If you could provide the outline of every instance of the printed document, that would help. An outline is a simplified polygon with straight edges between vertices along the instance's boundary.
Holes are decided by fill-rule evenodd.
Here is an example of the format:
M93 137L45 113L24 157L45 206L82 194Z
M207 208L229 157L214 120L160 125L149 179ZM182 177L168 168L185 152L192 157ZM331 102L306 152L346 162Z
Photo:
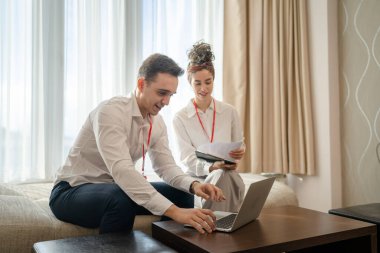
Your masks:
M240 141L236 142L231 142L229 143L223 142L207 143L200 146L198 148L196 151L196 154L198 158L206 160L210 162L221 161L223 160L227 162L234 163L235 163L235 159L229 156L229 152L236 149L240 148L243 144L243 141Z

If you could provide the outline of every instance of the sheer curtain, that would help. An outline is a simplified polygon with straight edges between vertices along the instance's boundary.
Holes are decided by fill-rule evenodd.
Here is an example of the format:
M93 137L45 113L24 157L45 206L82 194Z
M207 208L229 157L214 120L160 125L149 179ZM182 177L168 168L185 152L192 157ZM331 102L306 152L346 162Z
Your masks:
M215 96L221 99L221 78L223 18L223 1L155 1L151 0L76 1L72 0L56 1L34 0L35 1L4 0L0 2L0 128L0 182L52 179L55 171L62 163L76 135L89 112L101 101L116 95L125 95L135 88L137 70L143 59L152 53L158 52L169 55L184 68L186 67L186 52L196 40L203 39L213 45L216 56L216 67L217 71ZM163 111L170 133L172 115L181 108L193 94L185 78L181 78L177 94L173 98L169 107ZM173 145L173 135L169 141Z
M63 82L62 78L63 62L63 4L59 1L9 1L0 1L0 52L1 58L0 65L0 181L23 181L33 179L43 179L51 176L51 170L59 164L60 160L62 126L62 101L61 97Z
M64 80L64 128L63 132L64 148L64 154L66 155L89 112L100 102L113 96L126 94L131 91L134 84L136 65L139 59L136 52L138 52L137 43L130 39L139 40L135 36L139 22L136 14L138 7L138 1L86 1L66 0L65 5L65 48L64 53L65 57ZM127 45L127 37L129 40Z

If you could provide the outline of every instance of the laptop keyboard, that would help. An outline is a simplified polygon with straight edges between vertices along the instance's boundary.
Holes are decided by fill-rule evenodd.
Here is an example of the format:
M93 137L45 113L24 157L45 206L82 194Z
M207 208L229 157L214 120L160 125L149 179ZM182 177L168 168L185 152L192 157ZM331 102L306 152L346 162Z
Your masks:
M216 227L218 228L227 229L231 228L237 215L238 214L230 214L222 218L217 220L216 223Z

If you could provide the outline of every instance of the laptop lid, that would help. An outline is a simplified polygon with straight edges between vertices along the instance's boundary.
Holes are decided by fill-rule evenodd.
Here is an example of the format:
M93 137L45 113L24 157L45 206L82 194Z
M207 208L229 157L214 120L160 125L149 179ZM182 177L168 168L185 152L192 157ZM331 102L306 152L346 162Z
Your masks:
M226 230L226 229L217 227L216 230L226 232L231 232L256 219L259 215L263 207L275 180L275 176L270 178L265 179L255 182L250 185L241 207L239 211L231 228Z

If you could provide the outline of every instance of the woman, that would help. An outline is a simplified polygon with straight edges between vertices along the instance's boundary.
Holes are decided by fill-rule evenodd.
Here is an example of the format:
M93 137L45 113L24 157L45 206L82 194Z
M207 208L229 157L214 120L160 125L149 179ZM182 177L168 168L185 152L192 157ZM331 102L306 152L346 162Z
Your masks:
M240 121L236 110L230 105L217 100L212 97L212 93L214 84L215 72L213 64L214 55L209 44L202 42L197 42L188 53L189 62L187 69L188 80L194 92L194 97L189 101L188 105L176 113L173 122L177 142L180 153L180 158L182 162L186 167L187 173L201 181L211 183L221 188L225 195L227 201L216 203L198 199L195 200L196 206L221 211L237 212L244 197L244 184L239 174L236 172L237 164L226 164L221 161L211 163L198 159L195 154L195 150L201 145L206 143L221 142L228 142L243 141L243 136ZM246 150L242 147L231 151L228 154L238 162L243 156Z

